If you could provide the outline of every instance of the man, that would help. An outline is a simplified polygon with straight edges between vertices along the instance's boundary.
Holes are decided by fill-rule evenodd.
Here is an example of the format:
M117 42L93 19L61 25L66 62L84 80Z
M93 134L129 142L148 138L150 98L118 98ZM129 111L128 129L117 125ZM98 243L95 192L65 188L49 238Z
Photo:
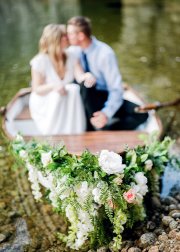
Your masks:
M81 88L81 93L87 115L88 123L88 130L106 129L113 130L128 130L135 129L140 124L144 122L148 117L147 113L141 114L135 114L134 111L135 104L123 100L123 93L122 80L115 54L111 47L95 38L91 34L91 23L88 18L81 16L71 18L68 22L67 31L70 44L76 47L71 47L77 53L85 72L91 72L96 79L96 84L92 87L85 87L83 84Z

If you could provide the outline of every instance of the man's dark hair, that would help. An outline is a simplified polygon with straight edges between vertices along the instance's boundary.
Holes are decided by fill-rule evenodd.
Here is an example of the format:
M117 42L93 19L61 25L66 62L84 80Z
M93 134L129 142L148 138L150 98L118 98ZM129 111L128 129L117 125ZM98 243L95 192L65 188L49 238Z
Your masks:
M78 31L82 32L88 37L90 37L92 33L91 24L91 20L89 18L82 16L74 16L76 17L72 17L68 22L68 25L72 25L77 27L78 29Z

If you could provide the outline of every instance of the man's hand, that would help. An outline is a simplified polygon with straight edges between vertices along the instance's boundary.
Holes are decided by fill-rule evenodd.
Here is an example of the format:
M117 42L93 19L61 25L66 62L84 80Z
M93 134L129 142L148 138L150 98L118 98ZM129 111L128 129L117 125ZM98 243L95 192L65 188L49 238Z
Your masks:
M107 124L108 120L107 116L101 111L98 111L93 113L93 117L91 117L90 121L93 126L98 129L102 128Z

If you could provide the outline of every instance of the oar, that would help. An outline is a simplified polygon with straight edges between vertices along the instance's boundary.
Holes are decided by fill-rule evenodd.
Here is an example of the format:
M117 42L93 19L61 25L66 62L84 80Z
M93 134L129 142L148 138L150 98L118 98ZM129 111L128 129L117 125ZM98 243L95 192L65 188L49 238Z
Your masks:
M166 102L162 103L158 102L147 104L140 106L139 106L135 108L135 112L140 113L141 113L151 110L159 110L157 109L162 108L170 106L176 106L180 104L180 98L179 98L175 100L170 102Z

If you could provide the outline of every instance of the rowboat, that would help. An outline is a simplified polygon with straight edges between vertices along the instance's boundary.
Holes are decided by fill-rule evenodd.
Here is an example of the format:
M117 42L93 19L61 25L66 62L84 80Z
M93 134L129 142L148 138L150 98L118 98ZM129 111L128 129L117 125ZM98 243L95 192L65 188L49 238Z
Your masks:
M158 131L160 137L163 129L161 121L157 114L155 110L148 111L149 115L148 121L143 124L139 126L136 130L120 131L97 131L87 132L77 135L62 135L42 136L38 130L34 122L31 117L28 106L29 102L29 97L31 92L31 88L25 88L20 90L7 105L3 111L4 111L2 118L2 127L4 132L7 137L11 140L19 133L23 134L24 139L28 141L33 138L37 139L41 141L45 141L53 145L55 145L61 142L65 145L69 153L80 155L83 150L87 149L93 153L97 153L103 149L107 149L119 153L123 152L126 146L133 148L138 145L142 145L143 143L141 139L139 138L140 134L149 134L154 131ZM126 85L124 92L124 98L137 104L141 106L144 102L134 89Z

